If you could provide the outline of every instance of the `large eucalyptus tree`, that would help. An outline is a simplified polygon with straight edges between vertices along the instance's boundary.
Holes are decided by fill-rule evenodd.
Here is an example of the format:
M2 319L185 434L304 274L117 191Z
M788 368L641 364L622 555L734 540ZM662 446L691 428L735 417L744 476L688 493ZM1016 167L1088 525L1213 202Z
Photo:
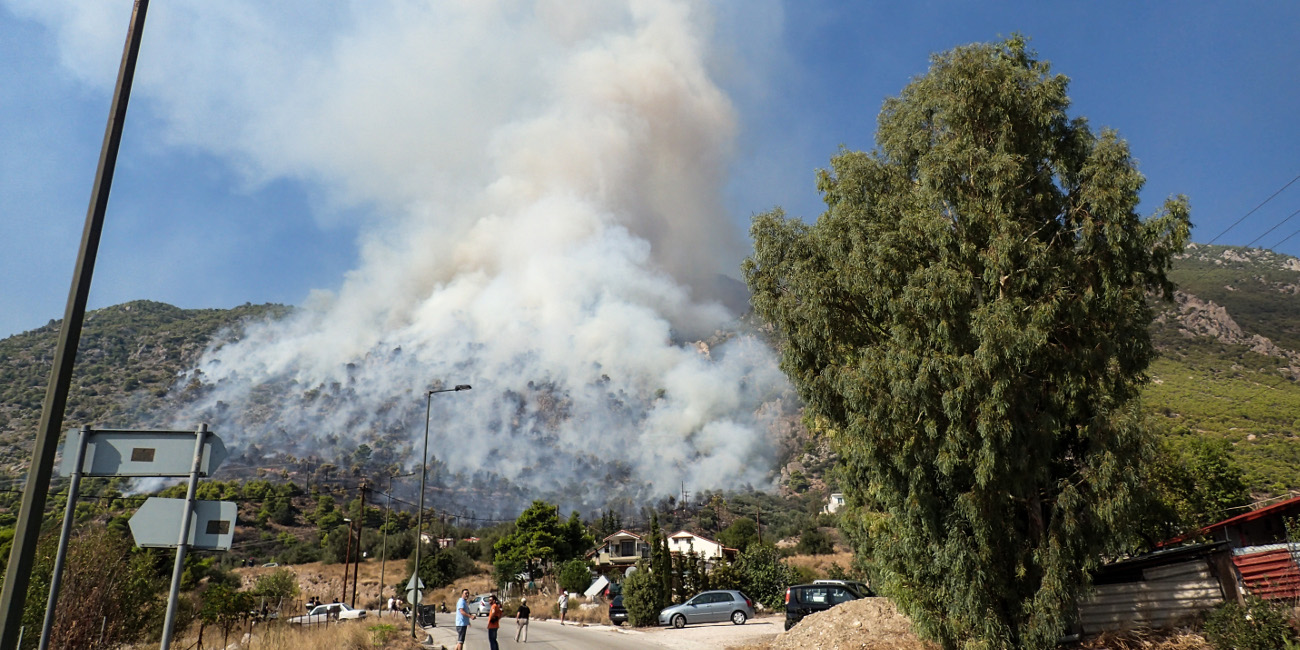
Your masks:
M1068 117L1067 81L1016 37L1002 43L965 46L934 56L930 70L884 104L872 153L842 151L817 178L827 209L813 225L786 218L780 210L754 218L755 251L743 268L756 310L780 335L783 367L805 401L809 426L829 436L840 455L850 505L847 526L876 586L910 615L922 633L949 648L1049 648L1057 641L1086 585L1086 570L1125 533L1148 446L1135 403L1154 349L1148 334L1152 298L1170 298L1172 287L1165 274L1190 230L1186 198L1173 198L1145 222L1136 213L1143 181L1125 142L1109 129L1094 134L1084 119Z

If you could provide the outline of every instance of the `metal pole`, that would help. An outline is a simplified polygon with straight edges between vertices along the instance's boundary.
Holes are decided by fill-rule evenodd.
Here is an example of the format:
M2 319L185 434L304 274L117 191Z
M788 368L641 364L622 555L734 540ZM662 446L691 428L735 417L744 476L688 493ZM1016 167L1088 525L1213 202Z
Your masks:
M356 608L356 598L357 584L359 581L359 565L361 557L362 535L364 523L365 509L365 500L366 482L363 480L360 487L361 510L357 520L357 551L354 564L352 590L351 607Z
M88 426L83 426L78 433L74 468L70 480L67 502L54 565L39 645L39 650L47 650L54 621L58 597L61 584L61 576L66 558L72 524L75 514L75 506L79 491L79 484L82 473L90 430Z
M379 617L382 618L385 604L382 596L385 586L386 552L386 542L389 520L389 516L391 509L391 497L393 476L390 476L389 486L385 511L385 516L383 528L383 540L381 546L381 577L379 587L380 610Z
M418 592L421 548L422 544L422 526L427 469L428 445L428 440L431 411L431 399L433 394L439 391L426 391L426 412L424 441L423 446L419 504L417 513L417 527L415 541L415 563L414 574ZM416 623L420 609L420 602L413 603L414 614L411 618L411 632L412 638L417 638L416 631Z
M338 600L341 603L346 601L347 593L348 573L351 568L351 559L352 537L353 522L349 518L348 523L349 527L348 531L349 533L345 553L345 570L340 597Z
M178 600L180 584L184 568L184 563L195 504L195 497L202 459L202 454L208 431L207 424L200 424L196 434L195 452L186 494L173 573L161 642L161 650L169 650L175 625L175 611Z
M60 432L101 234L149 0L136 0L130 23L80 246L41 415L2 590L0 594L0 648L15 648L22 625L22 617L47 497Z
M417 527L415 543L415 565L414 576L417 586L419 585L420 553L422 542L422 525L427 472L428 445L431 411L431 399L433 394L447 392L457 392L471 389L470 385L461 384L449 389L426 390L426 412L424 442L423 447L419 507L417 518ZM415 628L418 617L420 603L413 603L415 615L411 618L411 637L416 638Z

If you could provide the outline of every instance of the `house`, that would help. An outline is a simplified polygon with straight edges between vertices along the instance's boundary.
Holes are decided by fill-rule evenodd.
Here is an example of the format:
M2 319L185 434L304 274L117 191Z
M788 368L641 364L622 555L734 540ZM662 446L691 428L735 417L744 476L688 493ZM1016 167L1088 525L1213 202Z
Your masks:
M737 549L726 547L721 543L685 530L681 530L667 537L667 543L670 553L684 555L690 553L698 554L702 559L712 562L724 557L729 561L734 561L738 551Z
M621 571L633 566L641 559L648 559L650 555L650 547L643 537L635 533L625 530L620 530L602 539L597 548L587 553L587 558L594 563L596 571L602 573L608 573L616 570Z
M830 494L827 503L822 512L826 514L832 514L845 505L845 497L843 493L838 492Z
M1231 560L1244 590L1262 599L1289 600L1300 598L1300 541L1289 541L1285 522L1289 519L1300 519L1300 496L1248 512L1207 526L1193 533L1165 542L1162 546L1172 545L1190 538L1204 536L1227 544L1231 549Z

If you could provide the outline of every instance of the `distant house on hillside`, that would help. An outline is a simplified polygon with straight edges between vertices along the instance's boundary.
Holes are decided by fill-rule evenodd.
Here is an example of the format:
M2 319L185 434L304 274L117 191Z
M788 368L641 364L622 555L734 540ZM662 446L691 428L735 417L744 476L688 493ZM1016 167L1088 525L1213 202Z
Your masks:
M737 549L726 547L718 542L685 530L681 530L668 537L668 548L671 553L684 555L690 553L698 554L702 559L711 562L723 557L732 562L738 553Z
M843 493L838 492L830 494L826 505L823 509L823 513L830 514L834 513L839 509L845 505L845 497Z
M616 571L624 571L629 567L635 566L637 560L649 558L650 549L648 544L641 535L625 530L620 530L602 539L596 548L585 554L595 565L596 572L609 573Z

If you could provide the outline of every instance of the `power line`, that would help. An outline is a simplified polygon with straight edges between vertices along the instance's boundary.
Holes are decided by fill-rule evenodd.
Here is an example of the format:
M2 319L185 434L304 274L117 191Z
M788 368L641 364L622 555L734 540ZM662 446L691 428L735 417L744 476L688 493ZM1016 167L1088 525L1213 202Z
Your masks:
M1235 222L1208 243L1212 245L1231 230L1241 223L1247 218L1269 202L1274 198L1300 179L1300 174L1295 177L1259 204L1246 213Z

